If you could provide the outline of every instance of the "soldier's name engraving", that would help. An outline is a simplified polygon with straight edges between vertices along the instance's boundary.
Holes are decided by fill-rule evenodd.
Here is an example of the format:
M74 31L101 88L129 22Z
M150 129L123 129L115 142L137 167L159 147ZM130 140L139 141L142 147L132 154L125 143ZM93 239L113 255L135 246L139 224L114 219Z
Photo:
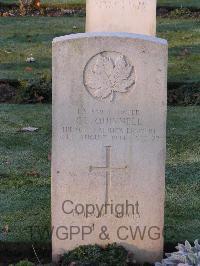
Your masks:
M107 138L111 138L112 140L116 140L123 141L129 138L137 138L152 140L160 139L160 137L156 131L154 127L145 126L142 117L142 112L137 109L126 109L116 110L112 112L111 110L108 111L100 109L92 109L87 112L83 109L77 109L74 121L71 121L62 126L61 131L62 136L68 139L78 138L81 140L103 140ZM88 120L89 112L93 114L92 120Z

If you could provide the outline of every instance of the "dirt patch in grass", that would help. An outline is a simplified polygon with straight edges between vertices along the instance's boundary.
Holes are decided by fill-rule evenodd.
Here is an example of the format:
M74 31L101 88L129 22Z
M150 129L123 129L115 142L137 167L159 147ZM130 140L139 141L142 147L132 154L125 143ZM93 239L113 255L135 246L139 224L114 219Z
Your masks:
M200 105L200 83L188 83L170 82L172 83L168 83L168 105L174 105L172 106L180 105L178 106L196 105Z
M86 12L85 9L85 5L81 5L67 4L64 5L60 4L50 4L48 5L42 5L40 9L33 9L26 13L25 16L46 16L51 17L68 16L77 15L81 16L85 16ZM21 16L21 14L19 6L15 4L4 4L0 3L0 16L7 17L12 16L10 17L14 17Z
M190 18L200 18L200 9L196 8L183 8L169 7L165 6L167 7L158 7L157 10L157 16L164 18L185 18L183 19Z
M51 80L43 77L34 80L24 81L0 80L0 103L50 103L52 94L52 87ZM168 82L168 105L177 106L200 105L200 82L183 83L179 82Z
M21 243L10 243L0 242L0 262L4 265L6 265L16 263L20 261L20 260L27 259L31 260L33 262L37 263L36 257L35 257L32 245L33 245L38 257L41 261L42 264L51 262L51 243L45 244L41 244Z
M15 83L14 81L0 80L0 103L12 103L14 98L16 95L16 88L17 82Z
M7 265L12 263L12 264L24 259L27 259L33 262L33 263L37 263L37 260L34 254L33 248L31 243L10 243L0 242L0 260L3 265ZM48 243L44 244L33 244L34 248L37 253L37 255L40 260L42 264L49 263L51 262L51 256L52 252L51 243ZM175 252L175 247L178 243L165 243L164 248L165 253L171 252Z

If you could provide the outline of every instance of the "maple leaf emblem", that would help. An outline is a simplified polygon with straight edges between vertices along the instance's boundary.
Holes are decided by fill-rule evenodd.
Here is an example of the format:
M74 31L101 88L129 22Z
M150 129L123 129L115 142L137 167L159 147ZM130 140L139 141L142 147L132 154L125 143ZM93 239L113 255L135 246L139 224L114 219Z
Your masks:
M135 74L134 67L130 64L125 56L115 52L111 53L112 52L104 52L99 54L93 58L91 64L88 64L88 68L86 69L85 78L85 85L88 90L93 97L100 99L105 99L109 97L111 102L114 98L116 93L124 93L128 92L131 87L135 84Z

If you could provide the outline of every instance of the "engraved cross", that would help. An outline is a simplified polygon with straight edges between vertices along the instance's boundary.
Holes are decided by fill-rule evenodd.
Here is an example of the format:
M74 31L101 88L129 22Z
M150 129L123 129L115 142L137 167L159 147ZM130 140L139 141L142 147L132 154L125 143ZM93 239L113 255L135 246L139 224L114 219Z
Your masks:
M91 172L95 170L105 170L106 176L106 183L105 200L106 205L109 201L109 191L111 186L112 172L114 171L121 170L125 170L129 167L128 166L122 167L112 167L111 162L111 151L112 147L110 146L106 146L106 166L99 167L97 166L90 166L89 171L90 169L90 173Z

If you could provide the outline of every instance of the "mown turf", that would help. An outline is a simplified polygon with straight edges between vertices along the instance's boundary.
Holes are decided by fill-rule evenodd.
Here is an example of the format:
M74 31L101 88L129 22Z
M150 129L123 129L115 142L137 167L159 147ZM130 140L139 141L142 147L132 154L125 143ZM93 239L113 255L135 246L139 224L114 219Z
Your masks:
M84 18L76 17L30 17L4 18L0 17L1 28L0 26L0 79L22 79L33 78L43 73L51 73L51 43L54 37L60 36L81 31L83 32L84 22ZM26 62L26 58L32 56L35 58L36 62L32 64ZM79 29L72 29L74 25Z
M175 107L173 108L169 108L168 119L167 144L167 163L166 180L167 184L166 189L166 206L165 213L166 235L166 241L171 242L183 241L188 238L191 241L200 237L200 212L198 211L200 207L199 194L200 196L200 183L199 179L200 173L200 136L199 132L200 126L200 107Z
M49 225L50 219L50 162L47 157L51 150L51 143L50 139L51 131L51 105L36 106L28 105L24 106L10 105L0 105L0 214L1 212L0 225L1 230L7 224L9 228L8 240L21 241L30 239L30 230L29 226L44 226ZM20 129L27 126L38 127L38 132L30 133L25 133L19 132ZM0 240L7 238L0 229Z
M33 78L41 74L46 73L51 74L51 42L54 37L72 33L84 32L84 28L85 18L81 17L31 17L5 18L0 17L0 79L20 79ZM158 21L158 36L167 39L169 42L169 82L179 82L200 81L200 32L199 27L200 23L199 19L160 19ZM26 58L31 56L31 53L36 60L36 62L32 64L25 62Z
M168 78L169 82L191 82L200 81L200 28L200 19L170 19L158 19L158 36L162 38L167 39L169 44L169 67Z
M200 8L200 1L198 0L158 0L158 5L161 6L167 6L180 8L181 7L191 7Z
M0 223L0 229L9 226L9 231L7 235L1 231L0 240L20 242L24 241L35 242L49 241L50 237L48 229L50 228L50 162L48 158L51 142L51 105L4 105L3 103L0 107L0 209L1 216ZM200 237L200 203L199 199L200 191L200 183L199 179L200 171L200 137L199 133L200 123L199 117L200 113L200 107L176 107L169 108L168 117L167 156L166 185L166 203L165 220L166 228L165 233L166 237L164 241L173 243L187 239L191 241ZM30 133L17 132L23 126L32 126L40 128L38 132Z

